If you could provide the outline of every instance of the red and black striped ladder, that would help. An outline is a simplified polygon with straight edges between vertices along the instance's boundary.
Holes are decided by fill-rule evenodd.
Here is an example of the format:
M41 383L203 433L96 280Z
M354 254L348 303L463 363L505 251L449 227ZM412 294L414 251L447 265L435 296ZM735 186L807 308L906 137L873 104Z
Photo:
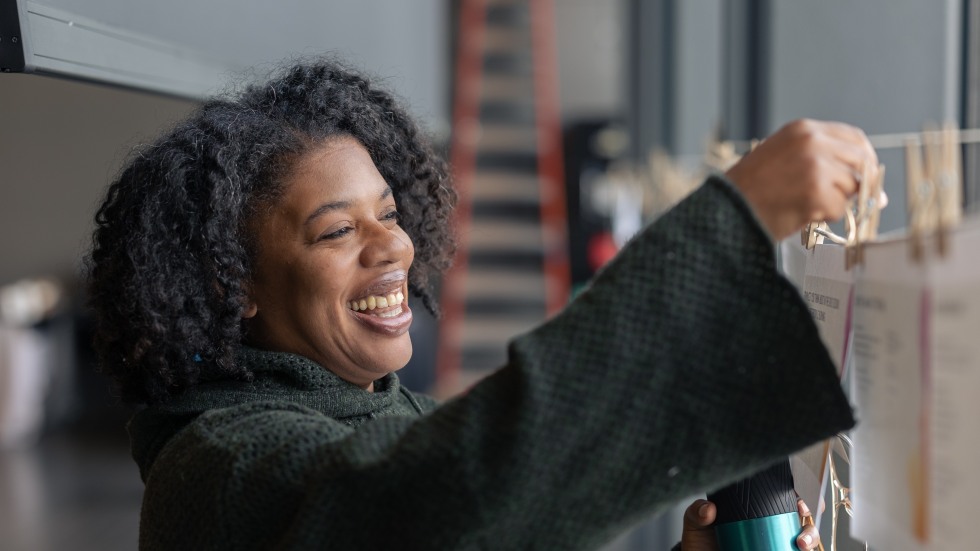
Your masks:
M570 287L565 190L555 44L553 0L460 0L455 76L451 160L459 198L456 222L459 236L459 251L454 264L443 280L441 296L442 312L436 374L436 393L445 397L460 392L505 362L507 341L553 315L567 303Z

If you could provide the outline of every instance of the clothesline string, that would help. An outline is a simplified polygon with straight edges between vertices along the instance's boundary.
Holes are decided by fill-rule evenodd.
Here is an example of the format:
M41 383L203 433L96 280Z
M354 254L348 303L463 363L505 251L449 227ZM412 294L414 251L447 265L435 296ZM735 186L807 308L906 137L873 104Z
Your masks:
M878 134L868 136L869 141L876 150L904 148L909 141L920 144L926 136L940 140L943 130L933 131ZM960 129L954 131L960 144L967 144L980 143L980 129ZM733 140L728 142L732 144L737 151L745 152L751 148L751 142L744 140Z
M923 137L927 136L937 140L941 139L942 131L932 131L909 133L896 133L867 136L873 147L877 149L888 149L901 148L905 147L908 142L918 143L922 143ZM980 129L960 129L954 131L958 138L959 144L970 144L980 142Z

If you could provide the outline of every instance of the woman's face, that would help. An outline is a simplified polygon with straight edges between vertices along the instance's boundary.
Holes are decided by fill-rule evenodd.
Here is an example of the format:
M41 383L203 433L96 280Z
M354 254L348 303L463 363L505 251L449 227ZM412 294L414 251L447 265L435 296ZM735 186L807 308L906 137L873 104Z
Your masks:
M414 257L414 246L397 222L395 202L390 189L365 148L352 137L332 138L299 159L286 179L282 196L267 210L261 210L251 229L257 240L257 256L249 291L245 317L250 319L248 338L251 344L264 349L296 353L313 360L349 382L370 390L374 381L403 367L411 357L412 347L408 330L413 318L407 303L407 274Z

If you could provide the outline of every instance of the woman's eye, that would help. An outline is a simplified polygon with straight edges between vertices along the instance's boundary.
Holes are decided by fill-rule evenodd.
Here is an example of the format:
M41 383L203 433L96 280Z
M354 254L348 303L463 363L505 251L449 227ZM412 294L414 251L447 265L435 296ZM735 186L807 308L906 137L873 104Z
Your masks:
M326 240L334 239L338 239L345 236L354 230L352 226L346 226L324 235L320 238Z
M386 213L381 218L386 221L393 221L397 223L400 219L400 215L397 211L393 210Z

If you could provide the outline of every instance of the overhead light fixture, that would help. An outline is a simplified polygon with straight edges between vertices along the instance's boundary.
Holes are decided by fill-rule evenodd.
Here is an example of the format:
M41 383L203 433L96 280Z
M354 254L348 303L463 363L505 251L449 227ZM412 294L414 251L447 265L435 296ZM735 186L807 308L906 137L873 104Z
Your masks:
M218 92L233 72L233 67L204 59L201 55L190 50L149 36L118 28L29 0L0 0L0 71L43 74L79 79L198 100Z

